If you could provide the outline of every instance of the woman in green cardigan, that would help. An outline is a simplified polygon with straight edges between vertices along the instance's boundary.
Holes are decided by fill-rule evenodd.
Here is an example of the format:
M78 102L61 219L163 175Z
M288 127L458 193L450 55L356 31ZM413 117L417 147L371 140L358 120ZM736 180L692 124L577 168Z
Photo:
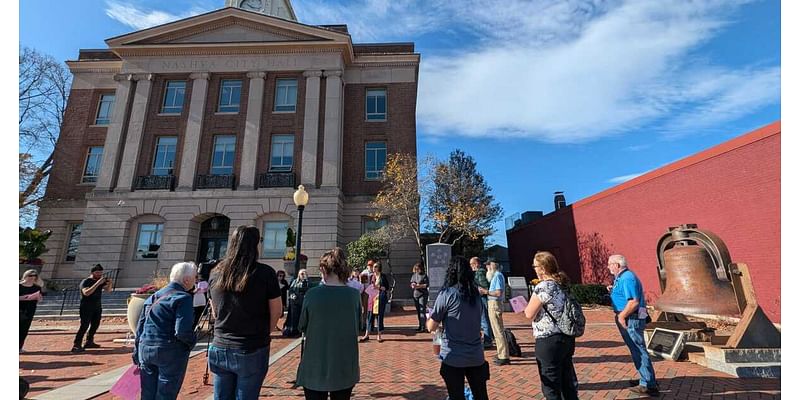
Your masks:
M320 260L320 273L324 276L325 284L312 288L306 293L300 317L299 328L305 335L305 350L298 369L297 385L303 387L306 399L327 399L329 394L331 400L349 399L355 384L360 380L358 341L361 304L360 292L345 285L350 272L342 248L336 247L323 255Z

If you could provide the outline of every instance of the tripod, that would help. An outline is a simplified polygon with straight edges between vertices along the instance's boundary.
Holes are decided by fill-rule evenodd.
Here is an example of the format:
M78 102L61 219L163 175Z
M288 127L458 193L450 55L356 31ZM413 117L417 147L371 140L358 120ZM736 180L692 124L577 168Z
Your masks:
M210 300L207 298L206 304L202 312L197 325L195 328L195 335L200 343L205 336L206 342L206 346L205 350L207 362L203 378L203 385L209 385L209 373L208 354L211 342L212 342L214 334L214 320L210 310ZM204 325L208 328L207 333L198 336L198 333L201 333Z

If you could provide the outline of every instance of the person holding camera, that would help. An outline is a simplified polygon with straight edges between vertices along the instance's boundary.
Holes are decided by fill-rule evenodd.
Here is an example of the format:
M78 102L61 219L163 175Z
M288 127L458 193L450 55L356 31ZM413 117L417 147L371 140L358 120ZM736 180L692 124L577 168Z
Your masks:
M103 291L111 292L113 282L108 278L103 276L103 267L99 264L92 266L90 276L83 280L79 286L81 296L79 309L80 321L80 326L75 338L71 353L78 353L82 352L87 348L99 348L100 346L94 342L94 336L98 329L101 320L102 310L101 296ZM86 333L86 342L82 347L83 338Z

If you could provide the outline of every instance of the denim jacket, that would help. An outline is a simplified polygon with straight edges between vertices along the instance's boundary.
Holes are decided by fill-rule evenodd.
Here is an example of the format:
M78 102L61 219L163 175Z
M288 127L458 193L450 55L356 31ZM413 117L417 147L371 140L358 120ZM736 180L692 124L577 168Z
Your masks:
M188 351L192 349L196 342L193 323L194 316L193 305L193 297L179 284L175 282L171 283L151 296L146 300L141 314L138 321L133 358L138 363L138 352L140 344L169 348L182 349ZM158 298L162 299L151 309L152 305Z

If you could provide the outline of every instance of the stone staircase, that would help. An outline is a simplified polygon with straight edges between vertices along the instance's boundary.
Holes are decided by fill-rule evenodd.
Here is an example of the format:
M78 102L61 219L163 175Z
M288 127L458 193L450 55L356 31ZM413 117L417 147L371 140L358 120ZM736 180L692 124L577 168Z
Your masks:
M36 313L34 319L79 319L79 306L80 298L77 290L68 290L59 292L48 292L37 305ZM103 316L125 316L127 312L127 300L135 290L131 288L118 288L111 292L107 292L102 294Z

